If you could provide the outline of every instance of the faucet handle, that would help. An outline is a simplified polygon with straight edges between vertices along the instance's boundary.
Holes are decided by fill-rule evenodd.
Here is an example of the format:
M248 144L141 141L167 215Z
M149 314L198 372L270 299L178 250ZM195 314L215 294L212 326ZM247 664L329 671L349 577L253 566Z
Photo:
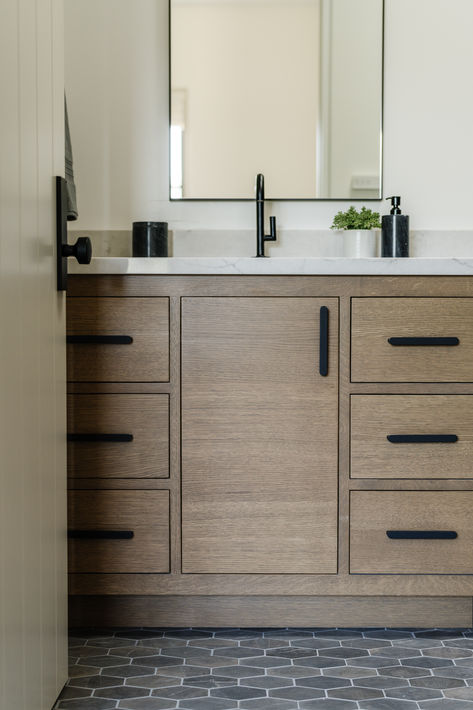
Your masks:
M276 217L274 216L270 216L270 234L264 237L265 241L276 241L277 237L276 230Z

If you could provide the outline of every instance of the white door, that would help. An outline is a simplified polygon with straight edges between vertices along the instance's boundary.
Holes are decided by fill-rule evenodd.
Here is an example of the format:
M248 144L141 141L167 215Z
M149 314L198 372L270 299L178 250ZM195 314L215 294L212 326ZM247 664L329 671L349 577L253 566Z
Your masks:
M54 174L64 175L63 52L62 0L1 0L0 33L0 450L0 710L50 710L67 677L66 628L66 498L65 408L65 294L56 292Z

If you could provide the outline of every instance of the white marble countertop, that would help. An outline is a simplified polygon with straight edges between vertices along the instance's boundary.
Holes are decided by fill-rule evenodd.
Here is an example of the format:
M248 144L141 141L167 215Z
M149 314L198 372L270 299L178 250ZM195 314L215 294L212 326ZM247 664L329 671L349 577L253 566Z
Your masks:
M80 265L70 260L68 273L89 275L98 274L116 274L225 275L354 275L383 276L447 275L458 276L473 275L473 257L406 258L402 259L375 258L309 257L276 257L264 258L242 257L187 257L153 258L99 257L92 259L91 265Z

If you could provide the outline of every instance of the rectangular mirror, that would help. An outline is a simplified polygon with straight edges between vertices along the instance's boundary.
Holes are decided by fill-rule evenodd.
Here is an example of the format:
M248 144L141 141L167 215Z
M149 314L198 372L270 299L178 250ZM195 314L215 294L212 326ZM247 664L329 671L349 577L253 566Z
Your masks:
M383 0L170 0L170 193L171 199L253 199L255 175L260 172L265 175L267 199L380 199L382 195Z

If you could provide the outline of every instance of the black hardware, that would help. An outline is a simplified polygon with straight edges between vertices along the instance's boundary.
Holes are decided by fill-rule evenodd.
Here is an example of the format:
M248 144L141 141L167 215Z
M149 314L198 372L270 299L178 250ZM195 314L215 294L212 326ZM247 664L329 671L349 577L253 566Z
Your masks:
M392 346L457 346L460 342L457 337L392 337L387 339Z
M68 335L65 341L69 344L132 344L134 339L130 336L95 335Z
M320 307L320 336L319 371L321 376L328 376L329 344L329 309L325 306Z
M453 531L447 531L427 530L423 531L409 530L387 530L386 533L387 537L391 539L456 539L458 536L457 532Z
M395 444L404 443L454 443L458 441L458 436L453 434L440 434L436 435L432 434L413 435L409 434L407 435L388 435L387 437L388 441Z
M133 435L129 434L79 434L67 433L67 440L70 442L133 442Z
M264 186L264 177L262 174L258 174L256 180L256 206L257 228L257 257L265 257L265 241L276 241L277 237L276 232L276 217L272 216L270 218L270 234L265 236L264 219L264 203L265 199Z
M56 239L57 247L56 251L57 265L57 291L67 290L67 258L73 256L82 264L89 264L92 257L92 247L90 237L79 237L74 245L68 245L67 240L67 185L66 180L62 177L56 175Z
M93 539L121 539L126 540L134 538L134 532L129 530L68 530L68 539L80 539L84 540Z

